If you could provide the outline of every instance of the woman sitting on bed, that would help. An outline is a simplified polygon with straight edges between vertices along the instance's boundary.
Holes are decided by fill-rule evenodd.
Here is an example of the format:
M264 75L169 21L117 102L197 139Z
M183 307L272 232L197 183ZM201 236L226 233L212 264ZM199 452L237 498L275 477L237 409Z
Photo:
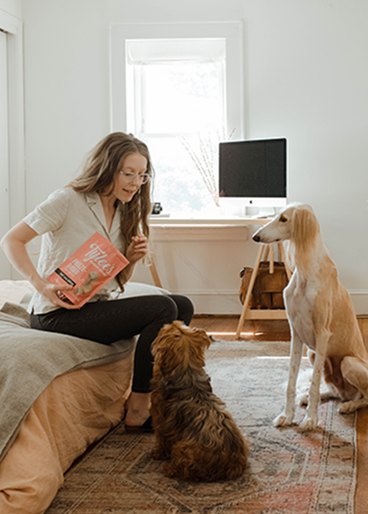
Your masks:
M126 431L152 431L150 414L150 382L152 371L151 345L161 327L177 318L189 324L193 314L192 302L186 296L159 294L133 297L119 298L118 292L132 275L135 264L148 254L148 218L151 210L150 191L152 168L147 146L132 135L117 132L110 134L97 144L90 154L81 174L67 186L53 193L7 233L0 243L10 262L36 289L30 305L31 328L68 334L106 344L138 335L134 361L132 391L127 403L125 421ZM129 259L129 265L113 280L80 309L65 301L63 292L72 287L51 284L46 278L96 231L110 240ZM27 244L38 235L42 235L41 248L37 269L33 265L26 248Z

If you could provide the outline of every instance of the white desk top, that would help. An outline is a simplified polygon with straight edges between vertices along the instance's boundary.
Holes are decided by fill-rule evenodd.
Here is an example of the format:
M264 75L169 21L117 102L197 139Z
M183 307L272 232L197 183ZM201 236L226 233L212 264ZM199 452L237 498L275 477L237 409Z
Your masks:
M149 223L152 226L158 226L162 227L167 226L181 226L185 227L204 226L238 226L259 225L263 225L270 221L271 217L232 217L226 218L222 217L214 218L181 218L157 215L151 215Z

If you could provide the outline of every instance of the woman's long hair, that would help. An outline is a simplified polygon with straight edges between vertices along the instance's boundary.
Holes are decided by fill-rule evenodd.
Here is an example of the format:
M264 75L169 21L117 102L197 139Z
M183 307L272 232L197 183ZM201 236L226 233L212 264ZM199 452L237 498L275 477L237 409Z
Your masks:
M113 189L114 180L123 160L130 154L139 153L147 159L147 173L152 177L153 170L147 145L132 135L121 132L115 132L109 134L94 147L88 155L81 173L68 185L78 192L83 193L95 192L101 195L109 195ZM150 189L150 180L142 185L131 201L121 205L121 218L120 223L124 252L131 241L132 237L143 233L148 239L149 233L148 219L151 212Z

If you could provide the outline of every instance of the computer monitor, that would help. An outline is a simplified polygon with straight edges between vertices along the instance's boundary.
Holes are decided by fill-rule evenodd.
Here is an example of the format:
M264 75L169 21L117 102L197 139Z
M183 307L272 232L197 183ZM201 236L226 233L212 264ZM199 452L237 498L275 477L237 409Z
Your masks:
M271 208L284 206L287 202L287 142L286 138L219 142L219 193L221 205L242 205L243 209L248 207Z

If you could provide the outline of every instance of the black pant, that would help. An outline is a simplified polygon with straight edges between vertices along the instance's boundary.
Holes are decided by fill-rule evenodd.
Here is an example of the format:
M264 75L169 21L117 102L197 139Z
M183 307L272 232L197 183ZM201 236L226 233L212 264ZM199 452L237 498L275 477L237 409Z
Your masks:
M134 359L132 391L145 393L150 391L150 381L152 377L152 362L151 345L163 325L178 319L189 325L193 315L193 305L187 297L179 295L148 295L115 300L86 303L80 310L58 309L49 313L31 315L31 327L36 329L62 333L71 335L105 344L109 344L122 339L128 339L134 336L138 336Z

